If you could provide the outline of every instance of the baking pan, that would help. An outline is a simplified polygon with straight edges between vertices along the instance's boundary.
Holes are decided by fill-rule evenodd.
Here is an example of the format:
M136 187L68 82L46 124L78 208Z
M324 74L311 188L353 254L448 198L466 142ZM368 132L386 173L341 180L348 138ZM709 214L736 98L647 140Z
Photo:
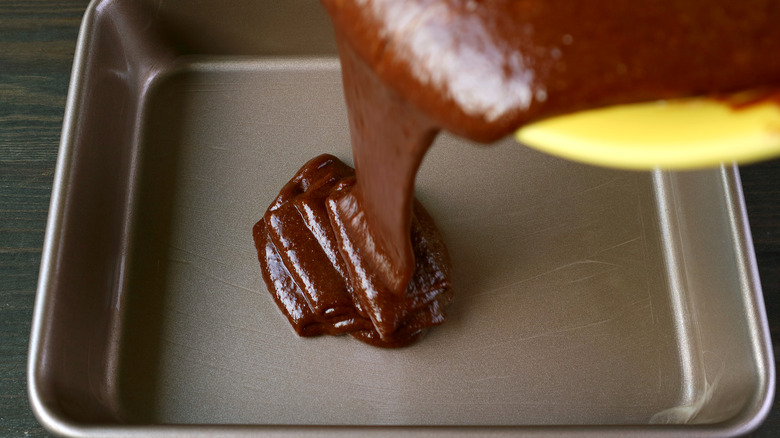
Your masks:
M309 158L328 151L350 163L346 117L330 24L317 1L106 0L93 2L86 13L77 49L54 186L32 331L29 365L30 402L40 422L52 432L69 436L288 436L513 434L562 435L738 435L754 429L765 417L774 395L775 375L759 281L736 168L729 165L701 172L623 172L562 161L506 140L488 148L442 134L424 161L416 192L437 221L453 256L457 294L447 322L408 348L384 351L344 337L298 338L276 308L261 279L250 230L285 181Z

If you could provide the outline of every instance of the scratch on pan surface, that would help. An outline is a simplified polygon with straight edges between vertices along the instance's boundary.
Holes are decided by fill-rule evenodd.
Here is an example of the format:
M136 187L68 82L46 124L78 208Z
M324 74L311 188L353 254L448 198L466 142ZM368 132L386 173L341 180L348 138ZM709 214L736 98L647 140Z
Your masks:
M506 290L514 291L516 286L537 280L544 277L569 268L582 265L598 265L610 267L610 269L593 274L593 276L600 275L620 267L620 265L608 262L589 259L586 259L565 264L554 268L547 271L517 280L504 285L487 290L483 292L474 294L469 297L473 298L496 294ZM580 278L576 280L568 282L572 283L579 280L583 280Z
M188 265L190 267L197 273L203 276L211 279L223 284L252 293L259 293L259 291L236 283L231 282L227 280L209 272L193 263L193 262L188 260L180 259L169 258L170 263L171 262Z

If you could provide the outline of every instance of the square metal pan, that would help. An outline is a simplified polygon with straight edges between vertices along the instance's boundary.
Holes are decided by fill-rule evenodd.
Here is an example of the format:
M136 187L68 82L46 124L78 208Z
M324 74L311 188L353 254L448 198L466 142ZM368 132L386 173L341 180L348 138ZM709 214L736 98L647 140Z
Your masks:
M373 348L346 338L297 339L275 307L261 279L250 229L282 185L306 159L327 151L350 162L345 111L330 25L317 1L94 1L86 13L76 55L47 231L31 339L29 369L30 400L37 418L52 432L70 436L287 436L515 434L548 435L737 435L753 429L764 419L773 398L775 374L762 298L736 167L730 166L699 172L622 172L565 162L506 141L488 148L445 135L436 141L419 174L417 192L440 226L453 256L458 290L448 321L409 348L392 351Z

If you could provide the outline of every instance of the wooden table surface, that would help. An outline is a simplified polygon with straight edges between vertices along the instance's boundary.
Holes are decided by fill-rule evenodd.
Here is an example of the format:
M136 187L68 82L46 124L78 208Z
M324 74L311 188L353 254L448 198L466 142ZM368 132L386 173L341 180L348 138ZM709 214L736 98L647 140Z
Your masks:
M47 213L71 67L80 20L88 0L0 0L0 437L48 436L31 413L26 392L26 366L29 334ZM741 173L758 262L777 362L780 336L780 159L743 168ZM754 435L763 437L780 436L780 404L775 403L767 421Z

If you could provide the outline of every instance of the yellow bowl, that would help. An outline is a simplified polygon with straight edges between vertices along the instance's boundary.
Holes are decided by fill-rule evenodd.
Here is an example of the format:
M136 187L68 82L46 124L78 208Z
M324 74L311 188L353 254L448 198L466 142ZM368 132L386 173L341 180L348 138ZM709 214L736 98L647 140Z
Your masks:
M516 132L516 140L537 149L569 159L604 166L634 169L666 168L671 169L688 169L715 166L723 162L748 163L780 155L780 103L771 101L751 104L738 109L722 101L703 98L692 98L617 106L581 112L549 119L525 126Z

